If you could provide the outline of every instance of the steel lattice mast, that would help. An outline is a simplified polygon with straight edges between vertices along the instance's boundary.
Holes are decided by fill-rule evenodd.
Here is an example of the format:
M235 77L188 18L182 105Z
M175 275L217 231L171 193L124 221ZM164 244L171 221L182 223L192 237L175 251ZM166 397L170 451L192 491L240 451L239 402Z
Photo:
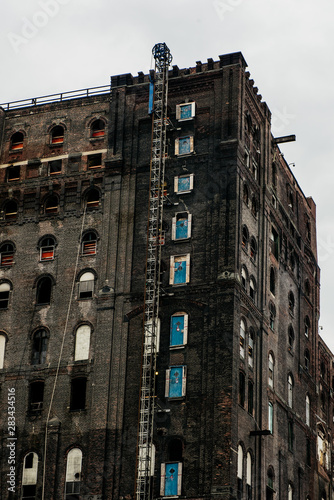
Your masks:
M153 464L152 459L153 427L155 404L155 382L157 343L157 333L159 306L160 284L161 249L164 177L166 150L168 70L172 57L166 43L155 44L152 51L155 59L155 71L151 160L150 171L149 213L148 222L147 254L145 294L143 350L138 442L137 459L137 473L136 500L150 500L153 496L151 471Z

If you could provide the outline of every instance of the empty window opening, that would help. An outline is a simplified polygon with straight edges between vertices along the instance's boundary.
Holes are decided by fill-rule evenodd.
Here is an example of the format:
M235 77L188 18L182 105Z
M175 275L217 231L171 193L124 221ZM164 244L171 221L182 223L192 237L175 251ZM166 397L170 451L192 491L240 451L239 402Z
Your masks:
M15 219L17 218L18 208L17 202L13 201L8 201L5 205L4 210L5 216L5 220L10 220Z
M243 189L243 200L248 207L249 199L249 192L248 188L246 184L244 184Z
M60 158L59 160L55 160L51 161L48 163L49 171L49 175L53 175L60 174L62 171L62 161Z
M96 154L92 154L88 155L87 159L87 163L88 169L91 169L98 168L102 167L102 153L98 153Z
M270 328L274 331L275 324L276 310L275 306L271 301L269 304L269 318Z
M270 291L274 296L275 294L275 283L276 279L275 278L275 271L273 267L271 267L270 272Z
M9 303L10 291L11 288L9 283L8 283L5 282L0 284L0 309L4 309L8 308Z
M254 261L256 260L257 248L256 242L254 238L252 237L250 241L250 256Z
M82 325L77 328L75 338L75 349L74 360L76 361L83 360L87 360L89 357L90 341L91 333L91 329L89 325Z
M294 331L292 326L290 325L288 329L288 340L289 348L292 349L294 345L295 336Z
M52 281L50 277L45 277L41 279L40 279L37 285L36 302L39 305L43 305L50 304L51 296L52 285Z
M310 242L311 240L311 226L310 221L307 221L306 224L306 236L308 241Z
M251 206L251 211L255 218L256 217L257 217L258 208L257 207L257 203L255 197L252 197Z
M51 132L51 144L63 144L64 140L64 129L63 127L59 125L54 127Z
M32 348L32 365L44 364L46 362L46 358L48 342L48 332L44 329L40 329L34 333L33 337Z
M308 280L306 280L305 283L305 294L309 299L311 290L310 288L310 284Z
M100 202L100 194L98 190L96 189L91 189L88 193L86 197L86 203L87 209L96 208L99 206Z
M271 467L268 469L267 476L267 481L266 496L266 500L273 500L274 498L274 472L272 468Z
M66 473L66 499L71 500L76 500L81 498L80 493L81 478L82 468L82 451L78 448L74 448L69 451L67 456Z
M242 266L241 273L241 282L244 289L246 289L247 281L247 272L245 268L243 267Z
M103 120L99 119L98 119L94 121L91 126L91 137L93 138L104 137L105 133L105 123Z
M240 371L239 374L239 403L243 408L245 405L245 377L244 373Z
M183 457L183 445L181 440L176 438L171 440L168 446L168 456L169 461L174 461L181 462Z
M309 371L310 367L310 353L308 349L306 349L304 353L304 357L305 369L307 371Z
M294 439L294 428L293 423L290 419L288 422L288 447L289 451L293 451Z
M76 378L71 380L71 396L70 407L71 411L85 410L86 405L86 392L87 378Z
M251 415L253 415L254 407L254 387L253 382L249 381L248 382L248 413Z
M92 298L93 296L94 288L94 284L95 278L93 273L91 272L85 272L85 273L81 275L79 283L79 298L81 299L88 298Z
M13 150L19 150L23 149L23 146L24 136L22 132L17 132L12 135L11 140L10 149Z
M41 240L40 245L40 260L43 261L47 261L52 260L54 259L55 249L55 239L52 237L46 237Z
M83 236L82 241L82 255L95 255L97 251L97 236L95 232L91 231L90 231Z
M14 263L14 257L15 249L13 244L11 243L3 243L0 247L0 265L3 266L12 266Z
M57 196L56 195L52 195L48 197L45 202L45 212L46 214L57 213L59 208L59 201Z
M292 315L294 313L295 301L294 296L292 292L289 292L288 297L288 303L289 311Z
M20 180L20 166L18 165L14 165L16 166L11 166L7 168L7 181L13 181Z
M271 242L271 251L275 258L278 260L279 254L279 237L277 232L272 226L270 238Z
M245 249L247 249L248 245L249 235L248 230L246 226L243 226L242 231L242 247Z
M249 293L251 298L255 303L256 295L256 285L255 281L253 277L251 277L250 280L250 286Z
M31 413L40 413L43 408L44 386L44 382L42 381L38 381L36 382L32 382L30 385L30 390L29 411Z

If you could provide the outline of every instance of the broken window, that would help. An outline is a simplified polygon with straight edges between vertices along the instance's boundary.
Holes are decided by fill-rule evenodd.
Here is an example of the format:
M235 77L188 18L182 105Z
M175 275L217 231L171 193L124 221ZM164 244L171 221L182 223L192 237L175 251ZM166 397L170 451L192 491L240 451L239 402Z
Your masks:
M59 125L54 127L53 127L51 131L51 144L56 144L58 145L63 144L64 140L64 127Z
M170 262L170 284L184 284L190 282L190 254L185 255L177 257L171 255Z
M246 184L244 184L243 189L243 200L248 207L249 199L249 192L248 188Z
M55 249L56 243L54 238L48 236L43 238L40 242L40 261L46 261L53 260L55 255Z
M172 239L175 240L187 239L191 237L191 229L192 215L187 212L180 212L175 215L172 220Z
M37 472L38 474L38 456L35 452L31 452L26 455L23 462L22 485L22 495L21 500L35 500L36 498Z
M174 177L174 190L176 194L182 194L191 192L193 190L194 180L194 174L188 174L190 175L186 175L178 176Z
M74 361L85 360L89 359L90 341L91 333L91 329L89 325L82 325L77 328L75 336L75 346Z
M81 478L82 466L82 451L78 448L72 448L68 453L67 457L66 470L66 499L71 500L76 500L81 498L80 493Z
M16 201L11 200L6 202L4 208L5 220L9 220L16 219L17 217L18 209L18 205Z
M87 165L88 169L93 169L102 167L102 153L99 153L95 154L91 154L87 156Z
M44 364L46 361L46 357L48 342L48 332L44 329L40 329L35 332L33 336L32 351L32 365Z
M176 119L179 121L191 120L195 115L195 102L188 102L190 103L180 104L176 106Z
M170 330L170 347L185 345L187 343L188 325L188 314L183 312L179 312L171 315Z
M85 273L81 275L79 282L79 297L80 299L87 298L91 298L93 297L94 289L95 275L91 272L85 272Z
M174 366L166 370L166 377L165 396L169 398L177 398L185 396L186 390L186 366Z
M8 182L13 181L20 180L20 166L18 165L14 165L7 168L7 180Z
M250 279L250 283L249 294L253 302L255 302L256 296L256 283L254 278L252 276Z
M250 240L250 256L254 261L256 260L257 250L257 246L256 241L254 237L253 236Z
M7 266L12 266L14 262L14 257L15 249L13 244L9 242L4 242L0 247L0 266L4 266L9 267Z
M275 331L274 330L275 322L276 313L276 309L275 306L271 301L269 304L269 321L271 330Z
M17 132L12 135L10 143L10 149L13 150L19 150L23 149L23 146L24 136L22 132Z
M304 353L304 360L305 370L308 371L309 371L310 367L310 353L308 349L306 349Z
M48 165L49 175L53 175L60 174L62 171L62 160L60 159L56 160L54 160L49 162Z
M50 304L51 296L52 285L52 281L50 277L44 277L39 280L37 285L36 302L37 305L43 305Z
M246 290L247 282L247 271L245 267L243 266L241 270L241 282L244 289Z
M4 282L0 284L0 309L4 309L8 308L9 302L10 293L11 287L9 283L8 282Z
M86 406L86 391L87 379L82 377L83 378L78 378L72 379L71 384L71 391L70 410L73 411L84 410Z
M31 382L30 387L29 410L29 412L33 414L37 414L41 412L43 408L44 386L44 382L42 381Z
M292 349L294 345L295 336L294 331L292 326L290 325L288 329L288 344L290 349Z
M59 208L59 201L57 196L55 195L51 195L46 198L44 206L45 210L45 214L48 214L57 213Z
M294 421L290 420L288 422L288 447L289 451L293 452L294 438L294 427L293 422Z
M175 142L175 155L183 155L192 153L194 150L194 137L192 136L184 136L186 137L181 137L176 139Z
M102 120L101 119L97 119L96 121L95 119L91 126L91 137L94 138L99 138L104 137L105 133L105 122Z
M91 231L90 231L85 234L84 235L82 239L82 255L95 255L97 251L97 236L95 232Z
M97 208L99 206L100 202L100 194L98 190L96 189L90 189L86 196L86 203L87 209Z

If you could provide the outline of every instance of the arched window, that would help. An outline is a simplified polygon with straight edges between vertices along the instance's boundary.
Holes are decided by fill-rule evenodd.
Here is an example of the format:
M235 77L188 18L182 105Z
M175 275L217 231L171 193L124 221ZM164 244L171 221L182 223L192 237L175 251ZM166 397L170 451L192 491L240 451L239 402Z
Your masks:
M243 200L246 204L248 207L249 199L249 191L246 183L245 185L244 183L243 188Z
M241 319L240 324L240 355L243 359L245 356L245 342L246 326L244 320Z
M291 291L290 291L288 295L288 301L289 311L292 315L294 312L295 302L294 295Z
M86 272L81 275L81 276L79 280L79 297L80 299L87 298L91 298L93 297L94 289L95 275L91 272Z
M94 231L90 231L85 233L82 239L82 241L81 252L83 256L88 255L95 255L97 251L97 235Z
M269 306L269 315L270 329L274 331L275 324L276 310L275 306L272 301L271 303L270 301Z
M243 266L241 270L241 282L244 289L246 289L247 285L247 271L245 267Z
M290 325L288 329L288 341L289 349L293 349L295 337L294 331L292 326Z
M90 344L91 332L91 327L88 325L82 325L77 328L75 336L75 350L74 359L75 361L82 360L87 360L89 357Z
M40 279L37 284L36 300L36 304L39 305L45 305L50 304L51 298L52 282L51 278L48 276Z
M18 206L17 202L13 200L10 200L6 202L4 206L4 210L5 220L12 220L17 218L18 212Z
M254 303L256 299L256 283L254 278L252 276L250 279L250 283L249 294Z
M242 497L243 485L243 467L244 453L243 448L241 444L239 444L238 449L238 453L237 460L238 458L237 467L237 475L238 491L241 497Z
M309 336L310 330L311 323L310 325L310 320L308 316L306 316L304 322L304 329L305 335L308 339Z
M53 260L55 255L55 249L56 243L55 239L51 236L46 236L40 240L39 246L40 252L40 261L46 261Z
M0 369L3 369L4 365L5 354L6 342L6 336L2 333L0 331Z
M242 231L242 247L245 249L247 249L248 246L249 234L248 230L246 226L243 226Z
M45 214L48 214L57 213L59 209L59 201L57 196L55 195L51 195L46 198L44 206L45 212Z
M305 401L305 405L306 413L305 422L307 426L310 426L310 399L308 394L306 394Z
M306 349L304 353L304 357L305 369L307 371L309 371L310 367L310 353L308 349Z
M276 282L275 275L275 271L273 267L271 267L270 270L270 291L275 297L275 280Z
M253 367L254 363L254 338L255 338L254 334L254 330L251 328L249 329L248 342L248 365L251 367Z
M246 490L247 488L246 497L249 500L253 499L252 498L252 484L253 470L252 455L250 451L247 452L246 465Z
M271 389L273 389L274 385L274 359L272 353L269 353L268 360L268 384Z
M307 281L306 279L304 288L305 290L305 294L309 299L310 295L310 284L308 279Z
M14 258L15 248L12 242L5 242L0 245L0 265L4 267L8 267L13 265L14 263Z
M38 470L38 455L33 452L27 454L24 458L23 464L22 483L22 497L21 495L22 500L36 500L36 490Z
M68 453L67 457L66 470L66 499L70 500L74 498L79 498L80 490L81 481L82 461L82 451L78 448L72 448Z
M251 211L255 218L257 215L258 210L257 207L257 202L255 197L253 195L251 202Z
M257 250L257 246L256 241L254 237L253 236L250 240L250 256L254 261L256 260Z
M91 126L91 137L93 138L100 137L104 137L105 133L105 123L103 120L99 119L95 120L94 120Z
M273 500L274 498L274 471L272 467L269 467L267 473L267 481L266 496L266 500Z
M46 362L46 358L48 342L48 332L43 328L36 330L33 336L32 345L32 365L44 364Z
M91 209L99 207L100 203L100 194L98 190L94 188L89 190L86 196L86 203L87 209Z
M0 309L6 309L8 308L10 295L11 287L9 283L8 282L4 282L0 284Z
M59 144L57 145L63 144L64 140L64 127L59 125L54 127L53 127L51 131L51 144Z
M293 381L292 376L290 373L288 376L288 404L292 409L293 399Z
M269 401L268 404L268 429L272 435L273 432L273 406L272 402Z
M16 132L11 136L10 145L10 149L13 150L19 150L23 149L23 146L24 136L22 132Z
M288 486L288 500L293 500L293 488L291 483L289 483Z

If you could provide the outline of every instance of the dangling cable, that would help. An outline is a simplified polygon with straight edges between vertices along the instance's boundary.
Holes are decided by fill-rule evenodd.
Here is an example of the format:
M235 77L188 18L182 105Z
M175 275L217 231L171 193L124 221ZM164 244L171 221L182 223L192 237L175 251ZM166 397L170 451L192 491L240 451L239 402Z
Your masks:
M66 318L63 334L61 347L58 360L57 368L54 380L53 388L50 401L49 408L46 420L44 447L43 468L42 496L40 500L44 500L46 464L47 438L48 440L48 426L55 392L59 373L61 361L65 340L71 306L74 293L75 284L80 253L81 244L82 236L86 213L87 206L85 205L80 235L77 254L76 258L76 262L73 277L72 284Z

